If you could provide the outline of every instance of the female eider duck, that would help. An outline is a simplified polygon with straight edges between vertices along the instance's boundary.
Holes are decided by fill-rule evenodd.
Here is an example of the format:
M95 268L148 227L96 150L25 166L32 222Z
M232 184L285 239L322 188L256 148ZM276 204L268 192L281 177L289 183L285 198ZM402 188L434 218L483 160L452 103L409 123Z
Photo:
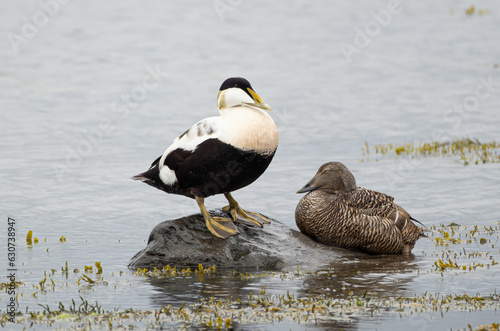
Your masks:
M416 225L412 221L419 222L411 217L409 213L401 207L394 203L394 198L388 195L356 186L355 178L345 165L339 162L330 162L321 166L315 176L303 187L296 193L309 193L300 200L295 213L296 223L301 232L319 242L327 245L354 249L374 254L409 254L420 237L425 237L424 233L425 229Z
M207 227L213 235L224 239L240 233L232 221L250 225L264 226L257 218L270 224L268 219L259 214L246 211L241 209L230 193L252 183L266 170L276 152L278 141L278 132L275 123L266 111L271 111L270 106L264 103L245 78L229 78L222 83L217 98L217 106L221 115L202 119L174 140L164 153L153 162L148 171L133 177L168 193L177 194L196 199ZM204 205L204 198L221 193L225 195L230 204L222 209L230 212L232 219L221 217L212 217Z

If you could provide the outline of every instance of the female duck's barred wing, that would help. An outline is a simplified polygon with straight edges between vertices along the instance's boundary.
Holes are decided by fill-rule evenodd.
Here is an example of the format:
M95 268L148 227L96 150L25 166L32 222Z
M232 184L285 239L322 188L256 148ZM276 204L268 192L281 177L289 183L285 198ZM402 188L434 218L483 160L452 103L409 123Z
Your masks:
M347 198L346 203L352 208L356 209L357 212L368 216L373 216L382 218L386 222L394 224L396 229L402 234L403 240L406 243L414 244L419 237L424 236L423 230L412 222L413 221L420 223L416 220L403 208L395 203L393 197L387 195L382 193L362 188L359 188Z
M424 233L425 229L420 227L416 225L410 220L409 219L406 226L403 230L402 233L403 239L405 243L409 243L413 246L417 240L421 237L427 237Z
M414 245L417 239L422 236L422 229L413 223L407 211L396 204L391 204L393 206L387 205L377 209L356 209L357 219L365 221L367 231L366 234L369 238L376 235L385 237L385 242L380 242L376 245L383 245L389 247L396 244L399 245L400 243ZM377 246L377 249L384 249L386 248ZM367 225L367 222L372 222L372 225Z
M405 210L394 202L394 198L386 194L358 187L358 189L346 196L346 204L357 211L358 213L370 216L377 216L385 218L392 221L401 232L403 232L411 218L410 214Z
M339 237L338 239L343 247L352 247L375 253L397 253L403 245L404 240L401 232L398 228L394 226L394 220L374 213L372 215L363 213L362 210L346 205L342 206L344 203L338 203L335 205L339 208L339 212L342 225L342 230L336 229Z
M359 187L359 188L346 199L346 203L350 206L362 209L370 210L369 214L372 214L389 217L394 216L394 212L397 210L398 214L406 219L416 222L423 226L425 225L415 219L403 208L395 203L393 197L386 194Z
M374 191L360 187L358 187L355 191L344 194L344 199L348 205L354 208L366 209L377 208L381 208L385 206L393 204L394 198L386 194Z
M304 199L302 199L297 207L297 213L300 217L300 225L317 233L325 233L332 230L331 235L335 235L339 228L349 231L364 231L365 228L378 228L382 225L385 228L393 227L394 220L388 218L383 216L377 215L378 211L375 209L358 209L347 204L343 197L336 195L325 195L320 192L313 191Z
M358 218L364 222L372 224L372 226L366 226L365 229L364 236L365 236L363 245L361 247L368 252L383 253L398 253L404 243L404 239L400 230L396 227L394 227L394 221L395 220L379 216L370 216L366 215Z
M357 212L365 215L385 217L395 219L398 217L398 210L397 206L393 201L392 197L385 194L359 187L355 191L344 194L342 194L345 204Z

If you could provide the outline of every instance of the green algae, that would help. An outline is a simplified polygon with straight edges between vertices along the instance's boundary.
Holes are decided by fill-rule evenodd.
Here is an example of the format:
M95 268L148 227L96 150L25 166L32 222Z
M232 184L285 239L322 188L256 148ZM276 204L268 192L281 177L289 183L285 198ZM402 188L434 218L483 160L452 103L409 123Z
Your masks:
M499 308L499 296L495 294L485 296L461 294L449 295L426 293L409 297L380 297L373 293L366 292L362 295L350 295L346 298L333 298L327 295L298 297L292 294L268 295L263 288L259 294L249 294L245 300L237 300L210 298L198 300L178 307L167 305L158 309L137 311L132 309L105 311L97 302L90 303L81 297L77 305L73 299L72 305L65 307L61 302L55 309L43 304L42 312L30 311L17 315L17 323L32 327L36 325L56 328L63 325L65 329L96 329L119 328L134 325L150 328L158 328L175 325L181 328L191 326L214 327L221 329L230 329L236 324L253 324L281 322L285 321L305 324L310 323L314 325L328 321L342 321L347 322L363 316L381 315L389 311L397 312L402 315L430 312L442 312L459 311L468 312ZM7 323L4 315L0 322L4 327Z
M377 144L370 147L367 141L362 149L362 153L364 157L363 161L378 161L384 159L395 159L404 157L412 159L421 159L425 157L436 157L453 158L464 165L492 163L500 163L500 144L494 140L486 143L482 143L476 138L471 139L467 137L448 142L414 142L394 144L390 143L386 144Z
M471 5L471 6L465 9L465 14L468 16L473 16L477 11L477 14L481 16L483 15L490 14L490 11L487 9L476 9L475 5Z
M346 283L338 292L327 290L313 294L269 291L266 286L243 293L237 297L214 297L194 299L179 306L166 305L156 309L143 310L116 308L107 311L96 301L92 301L87 297L104 286L118 290L132 284L121 279L123 273L153 281L184 282L201 283L218 278L231 281L246 282L250 285L256 281L293 283L298 280L317 282L328 280L332 284L344 281L334 268L325 268L317 270L307 270L299 266L290 270L249 272L234 270L230 273L211 266L200 265L196 268L180 268L173 266L150 269L139 269L134 272L120 271L118 275L103 273L107 268L97 261L92 265L74 267L67 262L61 267L55 267L45 271L38 282L18 285L19 300L26 295L44 295L48 292L65 291L69 289L77 290L78 294L70 303L42 304L37 307L21 309L17 312L16 322L27 328L45 328L71 330L128 329L155 329L168 328L181 329L204 328L229 330L241 325L257 325L273 323L282 323L312 326L333 323L353 323L359 319L392 313L402 316L419 315L438 312L471 312L500 309L499 296L495 293L485 295L477 293L429 293L406 295L391 295L370 287L360 290ZM440 275L445 281L449 275L464 275L498 267L499 254L498 245L500 230L500 221L486 226L471 226L454 223L431 226L427 231L430 249L421 252L426 258L426 265L409 271L385 270L386 274L408 272L415 274ZM8 328L8 318L0 313L0 324Z
M498 323L491 323L493 324L481 325L477 326L477 328L473 328L470 324L468 324L468 328L469 330L480 331L496 331L500 330L500 324Z
M203 282L205 276L209 276L214 274L217 270L215 266L204 268L202 264L199 264L197 269L193 270L189 267L183 269L179 269L176 267L170 267L170 265L165 266L160 269L156 267L150 270L146 268L143 269L139 268L137 270L134 274L140 276L148 277L156 279L165 279L183 277L191 277L193 273L194 275L198 276L200 282Z
M493 250L500 239L500 228L497 224L488 226L480 226L476 225L472 226L452 224L435 226L430 227L431 234L430 236L433 241L435 246L445 248L441 251L437 251L433 253L424 253L429 254L438 258L434 263L434 271L441 272L448 270L459 270L465 272L469 272L474 271L479 268L489 268L494 267L499 264L500 256ZM478 247L486 244L485 248L492 248L488 251L478 251Z

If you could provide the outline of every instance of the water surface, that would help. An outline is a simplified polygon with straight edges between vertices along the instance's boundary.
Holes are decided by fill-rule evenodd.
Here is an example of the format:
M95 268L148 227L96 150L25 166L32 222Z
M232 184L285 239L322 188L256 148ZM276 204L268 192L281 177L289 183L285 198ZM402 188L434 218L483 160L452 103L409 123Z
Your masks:
M376 22L373 13L389 9L386 1L356 3L317 1L234 2L230 10L218 14L213 2L95 1L68 1L30 38L23 36L23 27L43 10L35 0L0 4L0 58L0 217L16 219L18 274L25 285L19 307L39 308L38 303L56 305L81 295L108 308L152 309L210 296L239 298L266 285L268 292L341 295L343 287L359 293L369 289L387 296L420 294L426 292L488 294L497 291L498 265L471 272L429 272L443 247L435 247L432 239L419 241L411 258L363 256L342 265L332 261L337 278L318 282L315 277L286 281L271 277L242 281L227 276L202 283L190 280L158 281L133 275L126 267L130 258L145 246L149 233L158 222L199 212L193 200L166 194L130 180L165 150L172 140L199 119L216 115L216 92L225 77L245 76L264 100L271 105L281 135L278 151L268 170L256 183L233 194L245 209L261 211L295 229L294 209L301 196L293 193L306 183L324 161L342 161L353 171L359 185L390 194L415 217L429 226L454 222L464 225L492 226L499 223L499 164L464 166L452 159L432 158L418 160L392 159L361 162L363 144L448 140L469 136L485 141L500 140L500 80L498 35L500 6L495 1L483 1L472 16L464 14L470 3L450 1L432 2L401 1L399 10L348 62L340 47L343 43L355 46L356 31ZM60 270L67 263L71 270L101 261L104 279L113 285L89 287L74 285L82 272L69 276L71 286L44 294L30 285L39 283L50 269ZM498 315L489 311L469 314L422 315L429 329L466 327L469 322L475 325ZM350 324L352 329L401 327L399 318L389 315ZM484 81L492 81L475 107L452 108L464 104ZM487 248L473 242L470 250L491 251L498 259L498 246ZM207 199L207 208L218 208L226 202L220 197ZM30 247L23 243L29 229L40 242ZM9 32L26 39L14 48L9 39ZM143 84L148 75L155 78L147 90ZM280 324L284 329L300 327L293 324ZM6 238L6 224L0 230ZM479 8L489 10L480 16Z

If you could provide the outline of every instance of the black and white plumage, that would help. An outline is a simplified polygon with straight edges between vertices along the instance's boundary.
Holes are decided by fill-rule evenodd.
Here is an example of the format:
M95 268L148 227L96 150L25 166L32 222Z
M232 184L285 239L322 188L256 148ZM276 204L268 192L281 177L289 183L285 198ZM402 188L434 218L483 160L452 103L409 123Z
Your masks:
M315 176L302 188L296 193L309 193L303 197L297 206L295 216L297 225L301 232L306 234L315 240L327 245L355 249L374 254L409 254L420 237L425 237L423 228L418 226L413 222L419 222L412 218L408 212L394 202L394 198L383 193L373 191L357 186L354 177L345 165L339 162L330 162L321 166Z
M218 194L225 194L230 204L223 210L230 210L234 221L253 225L262 226L261 222L254 217L270 222L261 215L243 211L229 193L251 184L266 170L274 155L278 144L278 132L274 122L267 112L271 110L254 91L249 82L243 78L229 78L222 84L218 93L217 104L221 116L210 117L199 121L177 138L158 159L153 162L149 170L134 177L152 186L169 193L184 195L196 199L209 229L214 235L223 238L240 233L230 219L210 217L204 206L204 198Z

